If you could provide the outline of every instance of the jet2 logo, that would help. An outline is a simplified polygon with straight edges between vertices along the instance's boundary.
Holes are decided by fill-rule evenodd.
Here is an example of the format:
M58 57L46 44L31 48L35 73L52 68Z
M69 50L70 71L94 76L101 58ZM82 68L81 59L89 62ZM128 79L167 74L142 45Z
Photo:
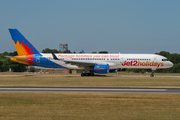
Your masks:
M122 63L122 66L155 66L160 67L158 66L163 66L163 62L159 63L152 61L151 63L150 61L142 62L136 60L132 61L126 61L126 59L124 63Z

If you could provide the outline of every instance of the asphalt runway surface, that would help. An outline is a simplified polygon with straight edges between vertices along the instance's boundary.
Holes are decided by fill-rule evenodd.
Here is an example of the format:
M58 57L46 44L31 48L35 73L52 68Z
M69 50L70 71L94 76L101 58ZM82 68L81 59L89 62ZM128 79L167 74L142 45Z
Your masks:
M10 87L6 86L4 87L0 87L0 92L48 92L71 93L145 93L162 94L180 94L180 88L133 88L115 87ZM78 75L0 75L0 77L81 77ZM106 77L145 77L145 78L149 76L103 76ZM156 76L158 77L162 77L162 78L166 77L173 78L180 78L180 76ZM102 77L101 75L100 77Z
M144 93L161 94L180 94L180 88L132 88L114 87L0 87L0 92L44 92L42 93L47 92L66 93Z

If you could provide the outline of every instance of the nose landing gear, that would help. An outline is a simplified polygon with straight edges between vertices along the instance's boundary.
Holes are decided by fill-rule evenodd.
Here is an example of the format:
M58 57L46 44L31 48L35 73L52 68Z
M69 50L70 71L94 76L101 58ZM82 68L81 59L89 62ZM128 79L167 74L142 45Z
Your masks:
M154 70L152 70L152 72L150 76L150 77L154 77Z

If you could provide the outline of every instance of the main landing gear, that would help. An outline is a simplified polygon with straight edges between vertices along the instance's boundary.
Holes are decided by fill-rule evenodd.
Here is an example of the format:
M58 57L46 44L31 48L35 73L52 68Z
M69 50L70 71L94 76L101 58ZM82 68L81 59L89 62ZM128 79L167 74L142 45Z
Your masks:
M94 73L81 73L81 76L94 76Z
M81 71L81 76L94 76L93 67L84 67L84 70Z
M150 77L154 77L154 70L152 70L152 72L150 76Z

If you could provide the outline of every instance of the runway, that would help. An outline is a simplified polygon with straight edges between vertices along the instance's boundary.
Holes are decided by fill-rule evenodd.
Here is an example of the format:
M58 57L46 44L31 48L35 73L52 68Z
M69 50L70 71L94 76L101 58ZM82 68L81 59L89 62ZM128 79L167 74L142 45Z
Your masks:
M180 94L180 88L132 88L114 87L0 87L0 92L44 92L49 92L66 93L145 93L162 94Z

